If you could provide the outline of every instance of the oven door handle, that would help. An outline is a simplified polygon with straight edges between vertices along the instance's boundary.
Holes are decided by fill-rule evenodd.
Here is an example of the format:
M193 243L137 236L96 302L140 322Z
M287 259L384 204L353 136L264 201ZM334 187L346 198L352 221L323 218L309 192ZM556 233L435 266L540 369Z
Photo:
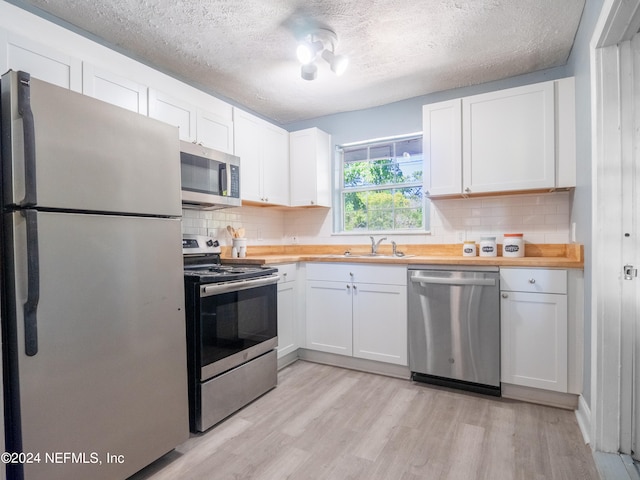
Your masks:
M200 294L200 298L220 294L250 289L277 283L280 277L276 274L249 280L214 284L208 284L201 287Z

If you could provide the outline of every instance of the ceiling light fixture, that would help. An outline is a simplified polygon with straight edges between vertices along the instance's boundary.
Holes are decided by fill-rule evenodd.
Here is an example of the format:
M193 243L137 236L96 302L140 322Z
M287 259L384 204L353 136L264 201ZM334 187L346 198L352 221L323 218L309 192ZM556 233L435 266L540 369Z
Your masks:
M314 80L317 76L317 67L314 62L320 56L329 64L332 71L338 76L344 73L348 65L348 57L341 55L336 55L335 51L338 41L337 35L333 31L326 29L316 29L304 35L300 41L297 48L296 53L298 59L301 63L301 77L306 80Z

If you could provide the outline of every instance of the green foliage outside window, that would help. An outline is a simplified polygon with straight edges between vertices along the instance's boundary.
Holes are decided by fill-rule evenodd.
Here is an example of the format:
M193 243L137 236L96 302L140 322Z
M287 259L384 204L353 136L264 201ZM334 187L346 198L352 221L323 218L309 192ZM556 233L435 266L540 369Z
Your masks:
M423 178L422 136L415 136L398 140L359 145L342 148L342 200L343 228L344 232L363 231L415 230L424 229L423 194L422 182Z

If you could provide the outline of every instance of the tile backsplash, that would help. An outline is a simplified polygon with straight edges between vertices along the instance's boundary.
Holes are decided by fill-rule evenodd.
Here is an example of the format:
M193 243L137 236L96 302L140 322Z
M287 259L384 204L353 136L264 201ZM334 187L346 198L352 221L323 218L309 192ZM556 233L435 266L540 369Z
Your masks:
M496 236L500 244L504 233L523 233L527 243L570 243L570 226L571 196L569 191L539 194L439 200L432 201L430 209L430 233L405 235L399 234L384 234L401 244L446 243L460 243L461 239L477 240L484 235ZM183 210L183 232L209 235L218 239L222 245L228 245L232 242L226 230L227 224L237 228L243 225L250 245L310 244L360 244L369 242L368 235L332 234L332 211L326 208L312 208L294 209L245 206L213 211Z

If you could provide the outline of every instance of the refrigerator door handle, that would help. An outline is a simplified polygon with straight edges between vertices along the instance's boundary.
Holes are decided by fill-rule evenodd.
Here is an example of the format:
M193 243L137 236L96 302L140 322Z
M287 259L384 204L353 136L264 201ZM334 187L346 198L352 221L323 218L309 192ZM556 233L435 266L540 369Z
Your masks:
M20 213L25 217L26 221L27 257L27 299L24 305L25 352L27 356L35 356L38 352L37 310L40 295L39 272L38 226L37 221L37 212L34 210L24 210Z
M24 198L20 203L20 207L29 207L37 205L36 180L35 136L34 118L31 107L30 86L30 74L22 71L17 72L18 80L18 111L23 120L24 155L25 189L25 194Z

